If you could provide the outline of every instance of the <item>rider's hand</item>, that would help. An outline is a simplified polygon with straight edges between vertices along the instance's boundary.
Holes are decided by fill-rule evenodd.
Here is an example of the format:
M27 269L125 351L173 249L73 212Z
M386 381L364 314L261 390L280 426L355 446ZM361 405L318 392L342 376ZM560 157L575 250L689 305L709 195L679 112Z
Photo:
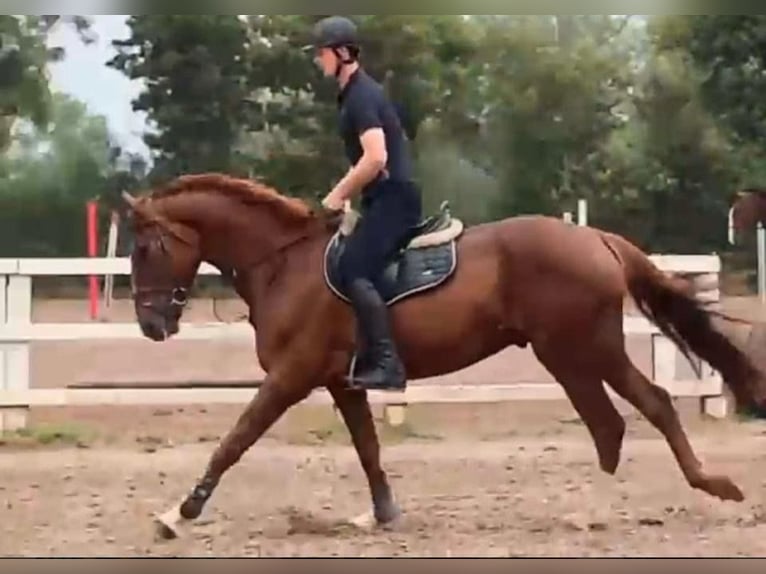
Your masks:
M331 192L322 200L322 204L324 208L330 211L342 211L344 207L344 200L335 193Z

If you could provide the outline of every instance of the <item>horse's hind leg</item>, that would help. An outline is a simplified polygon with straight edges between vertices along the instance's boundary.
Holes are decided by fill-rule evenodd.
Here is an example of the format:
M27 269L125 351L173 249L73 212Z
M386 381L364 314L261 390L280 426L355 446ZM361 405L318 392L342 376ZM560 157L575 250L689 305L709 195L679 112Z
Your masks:
M605 472L612 475L616 472L620 459L623 440L626 426L623 417L618 413L606 392L600 377L593 368L593 364L582 360L582 353L567 352L561 347L543 346L538 344L533 347L537 357L562 386L573 406L588 429L594 442L599 460L600 468Z
M743 501L744 497L739 488L726 476L711 476L704 471L691 446L667 391L651 382L633 365L623 348L610 351L610 366L604 377L614 390L642 413L665 437L689 485L724 500Z

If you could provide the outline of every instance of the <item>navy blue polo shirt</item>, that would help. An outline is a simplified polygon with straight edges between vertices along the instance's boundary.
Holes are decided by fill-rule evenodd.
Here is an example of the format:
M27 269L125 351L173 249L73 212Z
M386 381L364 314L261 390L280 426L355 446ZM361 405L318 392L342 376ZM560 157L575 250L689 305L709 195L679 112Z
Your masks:
M362 190L367 191L377 183L385 179L401 182L410 182L412 178L412 164L400 119L394 107L386 96L381 85L360 68L351 77L338 96L338 102L340 113L340 130L348 159L354 166L363 155L363 150L359 137L365 131L371 128L383 128L388 156L386 168L387 174L381 174Z

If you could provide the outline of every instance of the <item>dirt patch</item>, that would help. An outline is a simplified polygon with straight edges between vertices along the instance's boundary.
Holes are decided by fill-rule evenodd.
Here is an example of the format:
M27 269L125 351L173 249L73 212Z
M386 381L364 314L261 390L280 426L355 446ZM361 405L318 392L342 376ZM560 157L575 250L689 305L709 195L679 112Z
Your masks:
M743 504L722 503L687 487L666 444L646 422L628 412L629 431L619 472L614 478L599 472L591 440L568 406L557 404L420 407L412 411L407 434L388 436L382 459L405 515L394 529L368 532L350 526L348 520L370 509L366 482L355 454L331 409L296 409L245 455L223 480L203 516L181 540L157 543L150 518L180 500L203 470L216 442L199 441L199 435L224 433L233 421L238 409L155 413L118 408L110 421L82 414L78 422L99 437L84 447L60 445L0 449L0 505L4 519L0 525L0 553L7 556L649 556L750 556L763 554L766 517L763 495L766 481L766 423L704 421L682 407L683 418L699 456L711 471L729 473L749 497ZM35 424L56 424L56 411L38 414Z

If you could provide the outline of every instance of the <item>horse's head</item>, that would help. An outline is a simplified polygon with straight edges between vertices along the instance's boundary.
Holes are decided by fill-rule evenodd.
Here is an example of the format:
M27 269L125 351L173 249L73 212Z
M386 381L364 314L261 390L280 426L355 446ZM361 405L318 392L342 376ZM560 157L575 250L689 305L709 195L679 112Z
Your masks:
M740 191L735 194L729 214L729 240L730 244L735 245L740 235L750 230L753 230L759 221L766 221L766 190L761 190L747 189L749 190Z
M170 220L147 198L135 198L124 192L123 197L130 207L134 242L131 254L131 284L136 316L143 334L154 341L164 341L178 332L180 319L188 300L188 292L193 282L202 259L198 235L194 230L180 223Z
M144 335L156 341L162 341L178 332L180 318L187 301L188 291L203 260L221 268L239 270L255 270L278 253L282 253L306 238L327 233L338 226L337 214L316 213L305 201L285 196L255 180L235 178L223 174L206 173L178 177L162 188L154 190L149 197L134 198L126 193L122 195L131 209L135 244L131 256L133 294L137 317Z

